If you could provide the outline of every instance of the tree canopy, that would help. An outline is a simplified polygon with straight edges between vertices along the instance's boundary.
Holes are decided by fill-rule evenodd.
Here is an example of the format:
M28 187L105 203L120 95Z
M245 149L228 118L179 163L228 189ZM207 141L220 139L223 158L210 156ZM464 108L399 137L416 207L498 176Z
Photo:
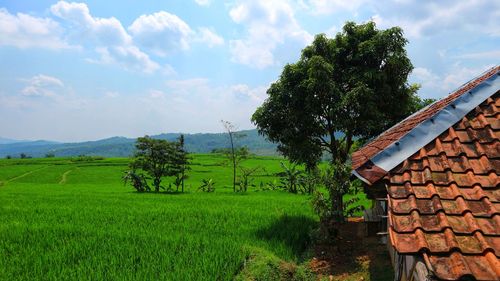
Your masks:
M400 27L395 27L380 31L373 22L358 25L349 21L334 38L328 38L323 34L317 35L312 44L303 49L300 59L296 62L285 66L278 80L272 84L267 91L268 97L252 116L252 121L257 125L259 132L278 144L278 150L292 161L306 164L311 166L318 162L324 152L329 153L333 161L346 162L354 138L368 139L382 132L417 109L415 105L422 101L416 96L417 86L408 84L407 79L413 68L405 50L406 40Z
M148 136L138 138L136 144L136 152L134 158L130 163L131 171L127 172L124 178L126 181L130 180L133 186L139 191L148 191L150 190L147 184L146 177L141 173L137 173L137 170L141 170L147 174L153 181L153 185L156 192L160 192L162 178L168 176L175 176L174 184L178 187L181 186L184 193L184 181L187 177L186 173L189 168L189 160L187 152L184 149L184 136L180 135L178 142L171 142L159 139L154 139Z

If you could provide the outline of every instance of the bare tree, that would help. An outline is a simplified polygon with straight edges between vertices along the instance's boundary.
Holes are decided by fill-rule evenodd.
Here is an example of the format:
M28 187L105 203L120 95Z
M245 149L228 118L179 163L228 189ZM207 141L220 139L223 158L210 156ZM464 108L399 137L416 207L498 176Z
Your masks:
M228 156L232 163L233 171L233 191L236 192L236 184L237 168L240 161L248 157L248 150L245 146L238 149L235 148L235 139L246 136L243 134L239 134L236 132L237 128L234 124L228 121L222 120L221 121L229 137L231 147Z

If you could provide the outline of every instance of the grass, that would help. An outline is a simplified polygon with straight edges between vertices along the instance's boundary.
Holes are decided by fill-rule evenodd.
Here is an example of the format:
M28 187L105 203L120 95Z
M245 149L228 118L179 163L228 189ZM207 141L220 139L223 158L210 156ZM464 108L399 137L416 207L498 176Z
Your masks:
M268 253L277 259L292 263L301 261L305 258L304 253L310 242L309 234L319 220L313 213L307 196L294 195L278 191L257 192L253 189L243 194L232 192L230 167L220 165L225 159L216 155L194 155L192 169L186 184L187 193L161 194L143 194L134 192L132 188L124 186L121 177L128 164L128 159L108 159L92 161L75 161L71 159L46 159L0 160L0 280L233 280L253 251ZM279 159L270 157L255 157L246 161L244 165L251 167L258 165L265 168L255 176L255 184L268 182L276 179L274 174L280 170ZM195 191L203 178L213 178L216 183L216 192L208 194Z

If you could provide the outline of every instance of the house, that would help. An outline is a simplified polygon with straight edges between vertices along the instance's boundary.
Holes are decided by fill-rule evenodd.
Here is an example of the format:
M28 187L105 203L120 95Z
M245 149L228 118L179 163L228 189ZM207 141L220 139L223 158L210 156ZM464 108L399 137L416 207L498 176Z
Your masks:
M385 211L385 215L379 216L385 226L379 233L387 235L387 243L394 267L396 280L500 280L500 96L500 66L496 66L465 84L453 93L410 116L386 131L352 155L353 174L365 183L365 190L370 198L377 199L377 208Z

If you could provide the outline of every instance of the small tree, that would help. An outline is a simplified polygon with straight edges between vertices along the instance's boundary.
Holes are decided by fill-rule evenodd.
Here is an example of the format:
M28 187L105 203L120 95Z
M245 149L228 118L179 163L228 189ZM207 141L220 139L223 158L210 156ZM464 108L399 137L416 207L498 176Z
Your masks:
M136 170L132 169L133 170L126 171L124 176L123 177L124 182L125 186L129 181L135 189L139 192L144 192L149 191L151 190L147 182L147 179L145 175L137 173Z
M160 192L162 178L165 176L172 176L176 174L172 167L173 158L175 157L176 145L165 140L153 139L148 136L137 138L136 145L137 151L133 160L130 165L133 171L141 169L149 175L153 180L153 187L156 192Z
M245 136L244 134L238 134L236 131L236 126L228 121L221 120L221 124L222 123L225 129L228 134L230 142L230 150L228 150L226 155L230 161L232 165L233 171L233 191L236 192L236 186L237 168L242 160L248 158L249 153L248 148L244 147L238 148L240 149L235 148L235 142L237 138L241 138Z
M13 158L12 157L11 155L8 155L4 158L9 159Z
M255 184L253 184L253 179L251 176L259 170L262 168L258 166L259 167L247 168L243 167L239 167L241 174L240 172L239 183L239 191L241 192L245 192L247 191L249 187L255 187Z
M174 183L178 192L180 186L182 187L181 191L184 192L184 181L189 177L186 173L189 169L189 157L187 152L184 147L184 135L181 134L178 141L175 145L176 150L172 159L172 168L175 178Z
M215 190L215 183L212 178L208 179L204 179L202 180L202 184L199 188L198 190L200 190L204 192L214 192Z
M23 153L21 153L20 156L21 159L25 159L28 158L27 154Z
M302 184L302 180L304 173L302 170L297 169L297 165L293 163L287 166L283 162L279 162L283 170L282 172L278 173L278 175L281 179L280 180L283 188L289 192L294 194L298 193L300 185Z

